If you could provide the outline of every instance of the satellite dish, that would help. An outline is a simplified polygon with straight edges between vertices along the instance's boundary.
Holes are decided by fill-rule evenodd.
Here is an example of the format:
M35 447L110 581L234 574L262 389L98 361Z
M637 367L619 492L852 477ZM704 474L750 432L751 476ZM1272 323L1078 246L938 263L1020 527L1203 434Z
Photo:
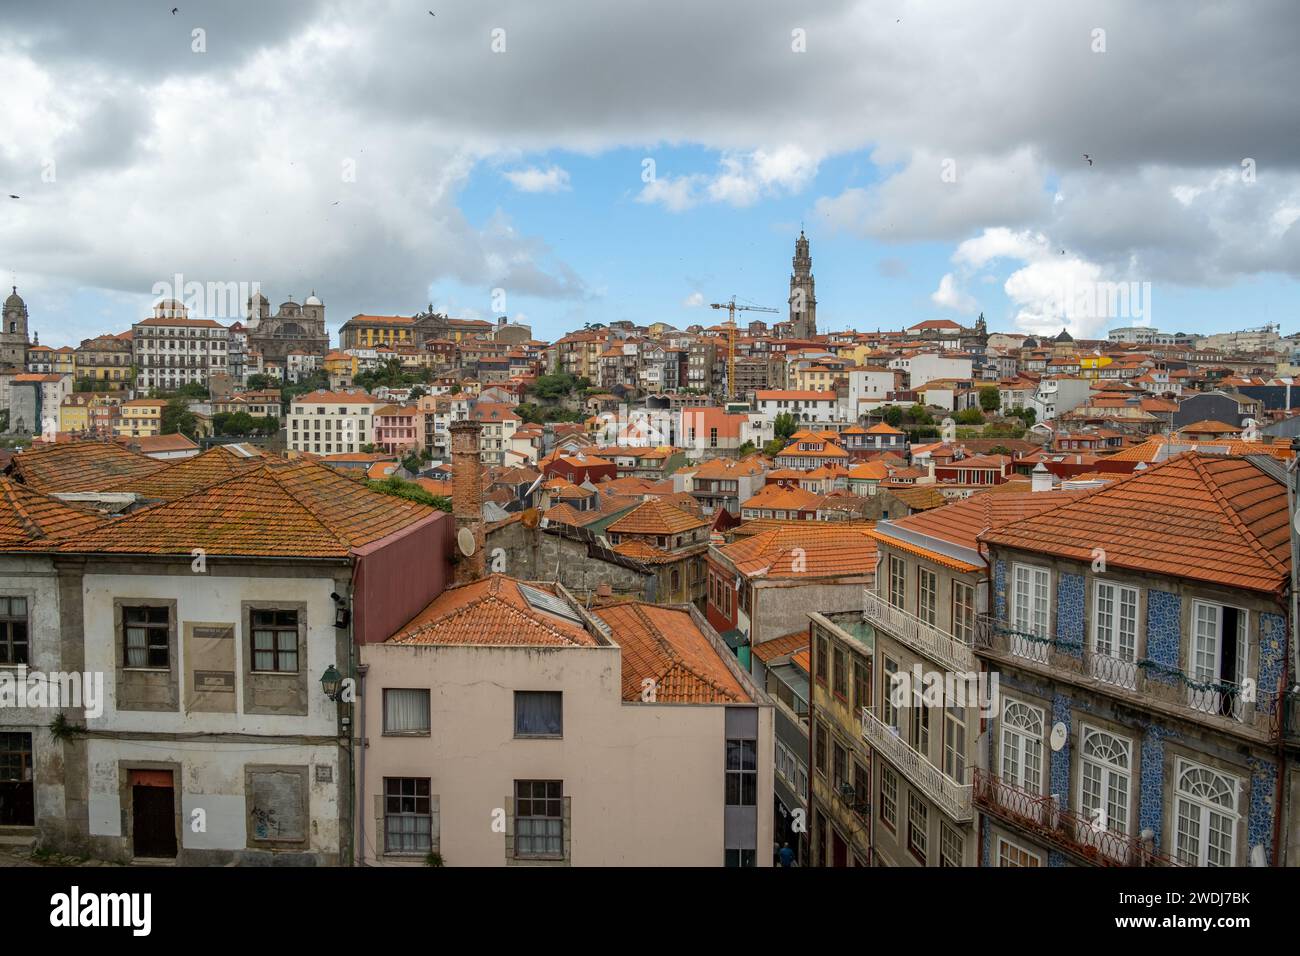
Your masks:
M468 528L461 528L457 535L457 544L460 551L464 556L469 557L475 553L476 549L476 543L474 533Z
M521 523L528 528L536 528L540 521L540 512L535 508L531 508L521 512Z
M1064 747L1068 733L1066 726L1063 722L1057 722L1052 729L1050 737L1050 744L1052 751L1058 752Z

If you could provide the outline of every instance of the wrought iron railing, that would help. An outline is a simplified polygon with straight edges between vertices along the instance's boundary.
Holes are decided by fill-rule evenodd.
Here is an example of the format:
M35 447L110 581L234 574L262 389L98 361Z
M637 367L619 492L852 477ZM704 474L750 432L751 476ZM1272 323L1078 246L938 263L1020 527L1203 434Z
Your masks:
M954 671L973 671L976 667L976 660L970 646L940 628L926 622L906 611L890 604L877 593L869 589L864 589L864 618L875 626L884 628L888 633L914 649Z
M870 709L862 708L862 734L873 748L898 768L906 778L954 820L965 821L971 818L971 785L953 778L908 744L896 730L883 722Z
M1055 796L1034 793L1017 786L986 770L976 769L974 773L974 803L983 810L1030 833L1036 839L1081 861L1092 865L1112 867L1179 866L1178 860L1155 847L1154 841L1117 832L1099 824L1098 820L1062 806Z
M1278 732L1279 696L1275 689L1221 680L1201 681L1174 667L1146 658L1128 658L1096 652L1087 642L1041 635L1013 628L991 615L981 615L976 620L975 650L1001 655L1030 666L1096 682L1099 690L1145 701L1157 701L1190 717L1225 728L1240 727L1271 737Z

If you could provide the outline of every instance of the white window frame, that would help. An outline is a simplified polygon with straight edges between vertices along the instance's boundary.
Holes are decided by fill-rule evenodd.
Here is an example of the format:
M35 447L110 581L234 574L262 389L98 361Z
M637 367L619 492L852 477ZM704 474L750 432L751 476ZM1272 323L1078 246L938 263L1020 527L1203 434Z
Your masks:
M901 557L894 555L889 555L888 591L887 600L891 606L901 609L905 609L906 582L906 564Z
M940 817L939 867L964 867L965 839L963 834Z
M1043 638L1050 637L1051 599L1051 571L1047 568L1017 563L1012 565L1012 626L1017 631ZM1017 635L1011 635L1011 651L1015 656L1046 663L1049 645ZM1037 592L1041 583L1042 595Z
M1174 855L1185 863L1205 867L1232 866L1236 863L1242 787L1241 779L1212 767L1179 757L1175 762L1175 772L1173 792L1174 822ZM1231 803L1230 808L1220 801L1184 787L1184 779L1188 774L1197 772L1215 779L1228 791L1227 796ZM1215 816L1223 818L1217 832L1226 838L1226 847L1212 848L1207 837Z
M1138 588L1107 581L1096 581L1094 585L1091 639L1092 663L1092 675L1102 681L1131 689L1136 689L1137 673L1136 663L1140 628L1141 593ZM1121 626L1125 621L1124 608L1132 606L1131 633Z
M1134 741L1103 728L1081 723L1079 741L1079 766L1077 790L1077 804L1086 820L1086 832L1078 835L1080 839L1104 849L1116 845L1109 841L1091 839L1106 831L1125 837L1131 833L1133 806ZM1107 747L1114 752L1108 755L1100 751Z
M935 571L922 565L917 565L917 572L918 589L917 594L917 618L932 627L937 625L939 576ZM925 587L928 578L929 588Z
M899 794L898 775L886 765L881 764L880 801L880 821L892 832L897 834L898 824L898 798Z
M972 645L974 641L976 606L976 594L974 585L954 580L952 584L952 624L951 633L956 640L968 646ZM969 601L959 599L959 595L969 595Z
M1011 854L1015 853L1023 856L1026 861L1033 860L1032 867L1042 868L1042 856L999 835L997 841L996 864L999 868L1008 867L1023 868L1026 864L1019 863L1007 863L1002 861L1011 859Z
M1043 747L1046 725L1046 711L1041 707L1009 697L1004 697L1001 718L999 758L1000 776L1002 780L1030 793L1038 795L1043 795ZM1008 726L1009 714L1013 708L1020 708L1027 719L1012 726ZM1014 763L1008 764L1008 757L1014 757ZM1033 774L1028 771L1033 764Z
M1192 602L1188 650L1189 678L1199 683L1215 683L1239 687L1243 686L1243 678L1250 673L1249 647L1250 617L1249 611L1236 605L1196 599ZM1193 687L1188 687L1188 704L1195 709L1215 715L1229 716L1238 721L1244 719L1244 702L1241 694L1232 695L1233 699L1225 704L1223 692L1215 690L1209 691ZM1237 680L1227 680L1221 676L1223 664L1223 612L1228 607L1238 612L1237 655ZM1202 610L1214 609L1214 634L1211 642L1207 642L1202 632Z

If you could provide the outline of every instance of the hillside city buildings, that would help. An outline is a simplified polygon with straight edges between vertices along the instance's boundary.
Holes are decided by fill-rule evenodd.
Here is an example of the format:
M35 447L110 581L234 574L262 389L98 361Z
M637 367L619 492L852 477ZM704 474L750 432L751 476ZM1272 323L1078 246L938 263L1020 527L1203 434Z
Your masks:
M233 323L166 297L131 327L52 349L16 286L4 303L0 344L0 419L12 447L0 452L0 831L20 844L127 863L355 866L1215 867L1300 864L1300 722L1297 718L1296 567L1297 339L1271 327L1196 336L1117 321L1104 339L1028 335L930 317L896 329L826 331L826 289L819 326L810 239L798 234L783 317L671 327L610 318L545 342L508 317L355 314L332 337L317 293L272 307L259 291Z

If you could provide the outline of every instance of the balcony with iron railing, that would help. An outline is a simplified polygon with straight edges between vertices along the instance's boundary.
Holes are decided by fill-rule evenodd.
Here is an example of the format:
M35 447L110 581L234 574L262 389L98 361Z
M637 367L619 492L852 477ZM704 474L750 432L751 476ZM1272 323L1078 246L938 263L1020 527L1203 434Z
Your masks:
M895 766L913 786L922 792L944 812L957 822L966 822L972 818L972 786L947 774L909 744L896 729L882 721L878 715L867 707L861 710L862 734L874 751Z
M976 619L975 652L1008 663L1033 669L1096 692L1118 697L1138 706L1183 719L1189 719L1257 741L1274 739L1278 734L1282 710L1277 690L1219 680L1202 681L1160 662L1131 655L1132 659L1098 652L1086 641L1044 636L1014 628L990 615L981 615Z
M1136 837L1107 828L1101 822L1101 818L1082 814L1061 805L1056 796L1034 793L1010 782L989 771L977 768L974 772L973 798L975 806L994 817L1027 833L1037 841L1066 854L1076 862L1088 865L1112 867L1182 866L1178 859L1159 851L1150 835Z
M874 591L864 588L864 616L866 620L919 653L939 663L951 671L970 671L976 669L976 659L971 646L938 627L928 623L901 608L895 607Z

